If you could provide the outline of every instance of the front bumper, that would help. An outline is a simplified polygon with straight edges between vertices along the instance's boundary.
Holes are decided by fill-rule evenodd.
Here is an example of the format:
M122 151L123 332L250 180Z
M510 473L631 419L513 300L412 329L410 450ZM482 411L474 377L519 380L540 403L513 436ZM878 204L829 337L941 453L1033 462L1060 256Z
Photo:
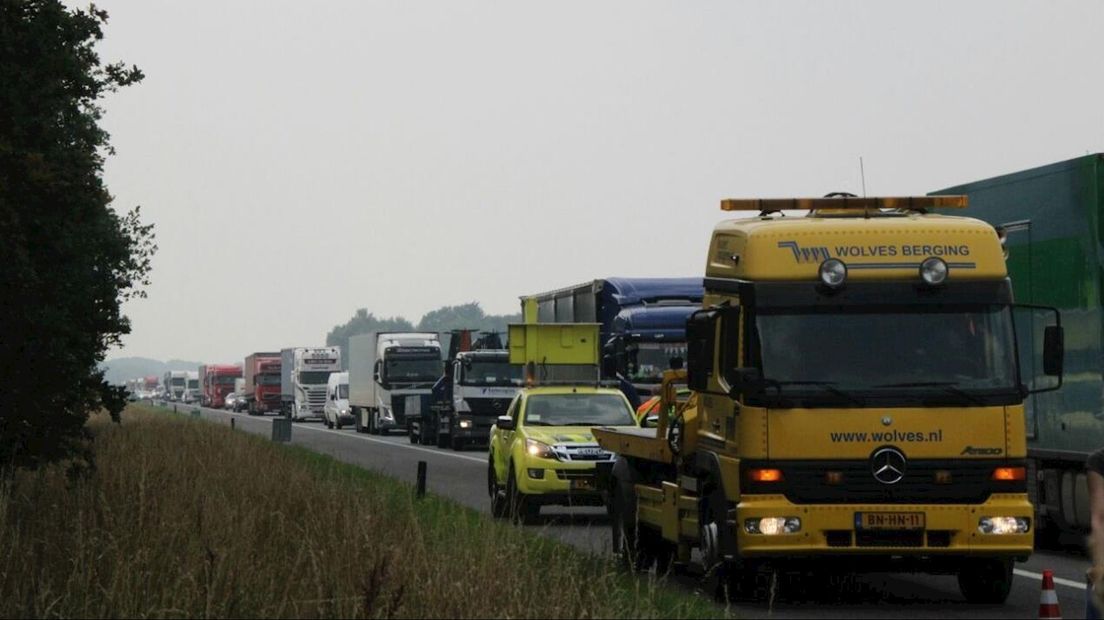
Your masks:
M729 524L736 532L741 557L818 556L832 555L853 556L869 555L913 557L970 556L1027 558L1033 550L1034 528L1033 508L1025 494L994 494L985 503L965 505L900 505L896 504L798 505L779 495L747 496L729 514ZM863 530L856 527L856 513L924 513L925 524L922 530ZM801 531L790 534L767 535L746 533L744 526L746 520L765 517L799 517L802 522ZM979 531L979 519L989 516L1023 517L1030 520L1032 529L1022 534L984 534Z
M595 462L565 462L548 459L534 458L526 458L519 468L518 477L518 489L540 504L582 505L603 505L602 496L597 486ZM539 473L539 477L532 475Z

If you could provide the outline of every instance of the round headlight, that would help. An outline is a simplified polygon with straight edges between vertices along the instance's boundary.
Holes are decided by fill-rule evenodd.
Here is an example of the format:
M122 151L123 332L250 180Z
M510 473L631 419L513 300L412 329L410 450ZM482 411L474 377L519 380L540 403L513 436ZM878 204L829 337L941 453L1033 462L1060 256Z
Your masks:
M931 257L922 262L920 268L920 274L921 278L926 284L934 286L942 284L946 280L948 273L948 267L945 261L936 257Z
M819 270L819 277L822 283L830 288L837 288L841 286L845 283L847 276L847 267L841 260L834 258L830 258L821 263Z

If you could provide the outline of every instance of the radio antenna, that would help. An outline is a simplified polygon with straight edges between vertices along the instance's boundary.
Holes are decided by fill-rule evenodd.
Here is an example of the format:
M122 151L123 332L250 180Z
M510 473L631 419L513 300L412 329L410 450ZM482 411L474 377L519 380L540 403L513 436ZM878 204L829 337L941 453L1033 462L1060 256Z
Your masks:
M859 157L860 163L860 171L862 187L863 197L865 198L867 194L865 184L865 174L864 169L863 160L862 156Z

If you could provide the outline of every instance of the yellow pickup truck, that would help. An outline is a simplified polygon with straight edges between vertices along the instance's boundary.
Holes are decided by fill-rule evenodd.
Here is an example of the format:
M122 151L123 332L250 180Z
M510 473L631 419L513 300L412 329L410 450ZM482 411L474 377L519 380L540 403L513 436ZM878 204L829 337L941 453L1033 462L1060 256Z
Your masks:
M500 417L491 431L488 471L488 488L493 516L500 518L510 517L522 523L532 523L539 514L542 505L602 505L603 501L595 483L595 463L612 461L615 455L599 447L590 431L594 426L625 428L636 426L632 408L623 394L617 389L580 385L525 388L513 401L506 415Z

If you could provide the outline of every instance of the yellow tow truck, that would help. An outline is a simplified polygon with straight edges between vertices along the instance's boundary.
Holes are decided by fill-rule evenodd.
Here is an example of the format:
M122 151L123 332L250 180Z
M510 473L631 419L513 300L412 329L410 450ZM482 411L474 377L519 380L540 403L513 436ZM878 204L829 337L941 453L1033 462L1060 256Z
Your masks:
M845 198L723 200L721 209L753 215L720 223L714 230L706 259L704 307L688 319L688 368L665 375L657 428L594 429L599 446L620 456L599 472L599 485L608 496L615 550L638 568L699 558L726 595L750 590L758 576L773 570L898 570L956 574L964 597L975 602L1004 602L1011 587L1013 561L1025 559L1033 550L1032 511L1026 485L1024 402L1028 394L1061 386L1063 346L1060 318L1055 308L1014 306L1001 243L993 227L980 221L931 212L968 206L965 197ZM693 393L681 404L676 393L679 382L687 383ZM784 216L790 209L808 212L805 217ZM1028 374L1036 355L1038 376Z
M602 505L603 499L596 485L595 467L598 462L612 462L614 454L599 448L590 429L598 425L618 428L635 427L635 419L629 402L619 390L600 385L598 381L598 324L524 324L509 326L510 363L524 365L526 369L526 385L491 429L487 477L492 515L529 524L536 519L543 505Z

